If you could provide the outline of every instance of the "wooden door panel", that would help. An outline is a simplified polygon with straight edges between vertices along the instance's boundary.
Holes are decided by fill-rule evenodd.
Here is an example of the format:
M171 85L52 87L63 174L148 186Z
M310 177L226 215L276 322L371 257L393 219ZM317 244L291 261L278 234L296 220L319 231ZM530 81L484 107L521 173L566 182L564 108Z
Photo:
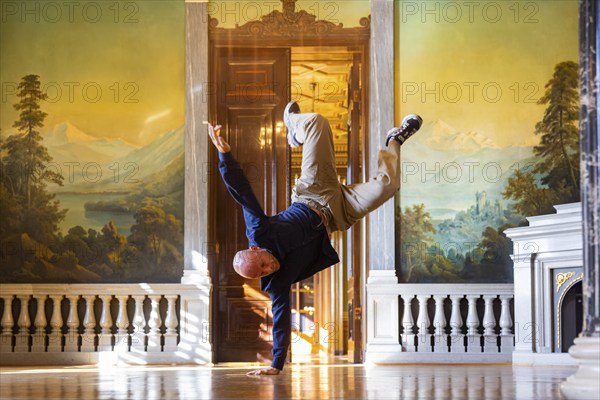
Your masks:
M266 49L228 48L214 48L215 61L212 79L218 83L215 120L223 126L222 134L230 144L234 155L244 170L258 199L267 215L271 215L284 209L287 203L287 187L289 180L289 173L277 165L287 165L288 150L286 145L285 130L277 134L277 123L282 120L283 111L288 100L286 90L289 86L290 66L290 50L286 48ZM258 359L269 359L272 346L270 303L267 295L260 291L260 280L246 280L233 271L232 262L235 252L248 247L242 210L230 197L223 185L219 183L216 188L215 208L217 225L215 233L219 251L212 272L214 287L214 308L216 325L213 329L216 352L216 361L254 361Z

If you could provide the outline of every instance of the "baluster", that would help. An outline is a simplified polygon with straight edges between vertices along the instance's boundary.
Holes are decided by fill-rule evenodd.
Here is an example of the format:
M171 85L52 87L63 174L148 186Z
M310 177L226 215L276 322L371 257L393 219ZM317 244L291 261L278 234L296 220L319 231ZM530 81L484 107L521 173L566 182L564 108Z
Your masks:
M115 347L118 347L120 351L128 351L129 347L129 334L128 330L129 326L129 319L127 311L127 302L130 296L126 295L118 295L119 307L119 313L116 322L117 330L115 340Z
M419 295L418 294L417 299L419 303L419 313L417 321L418 331L418 352L431 352L431 336L429 332L430 323L430 319L428 313L427 302L430 297L431 296Z
M35 328L35 330L32 336L31 352L45 352L46 348L46 327L48 323L45 310L46 295L40 295L36 297L37 304L34 322L33 324Z
M481 344L480 335L478 330L480 323L476 308L477 300L481 296L475 295L467 295L468 303L468 311L466 324L467 326L467 352L472 353L476 353L481 352Z
M63 295L55 295L51 297L53 304L53 308L51 320L50 322L51 330L49 337L48 351L55 351L59 352L62 351L63 341L63 334L62 330L63 324L62 309L62 305Z
M510 302L513 296L504 295L500 296L501 304L500 327L500 351L503 353L512 353L514 345L514 336L512 333L512 328L513 322L510 313Z
M133 296L135 303L135 310L133 318L133 328L131 348L133 349L135 348L139 351L144 351L146 344L146 332L145 334L146 321L143 309L143 304L146 296Z
M464 339L465 337L462 332L463 322L460 309L460 303L464 295L451 295L452 309L451 314L450 325L451 329L450 338L450 352L457 353L465 353L465 348Z
M113 321L111 313L111 309L110 304L112 299L112 295L104 295L100 297L102 301L100 324L101 330L98 339L98 351L112 351L112 329Z
M69 310L67 318L66 324L68 328L68 332L65 341L65 346L64 348L65 352L77 352L79 349L79 331L80 323L78 309L78 305L79 295L71 295L66 297L69 301Z
M20 303L21 303L20 312L17 324L18 328L18 331L16 339L15 352L29 352L29 342L30 334L29 330L31 325L31 322L29 312L29 307L30 295L19 295Z
M160 307L160 303L161 295L153 295L149 296L151 300L151 311L148 323L150 330L148 334L148 342L147 351L161 352L161 326Z
M498 351L498 347L497 336L495 332L496 325L496 321L493 310L493 302L496 297L495 295L483 295L485 307L483 322L484 334L483 338L484 342L484 352L497 353Z
M404 305L404 310L402 322L404 333L403 331L402 338L402 345L405 351L410 352L416 352L416 347L415 342L416 336L413 331L414 321L412 314L412 308L411 306L413 298L412 296L405 298Z
M92 352L96 350L95 341L96 343L96 322L94 306L96 298L96 295L85 295L86 309L83 324L84 328L82 337L81 350L82 352L86 351L90 351Z
M4 307L2 317L0 323L2 330L0 337L0 352L13 352L13 336L14 320L12 310L12 305L14 296L10 295L10 296L4 298Z
M433 323L434 325L434 333L433 340L434 346L433 348L434 352L441 352L446 353L448 352L447 337L445 330L447 324L446 319L444 312L444 301L446 296L438 295L434 296L435 306L435 314Z
M178 322L176 312L176 307L177 295L170 295L166 296L167 301L167 311L166 315L165 322L166 331L164 337L164 352L172 352L177 350L177 330L176 330Z

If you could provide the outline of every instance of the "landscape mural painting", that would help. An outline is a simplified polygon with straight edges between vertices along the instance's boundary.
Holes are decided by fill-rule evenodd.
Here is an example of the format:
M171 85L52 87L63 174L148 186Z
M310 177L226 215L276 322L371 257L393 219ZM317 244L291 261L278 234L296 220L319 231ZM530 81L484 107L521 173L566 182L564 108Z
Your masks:
M40 8L39 15L16 12L4 14L0 35L0 75L2 86L0 145L1 165L0 176L1 250L0 283L179 282L183 273L184 123L184 3L165 1L131 1L127 2L84 2L80 5L89 12L55 14L43 9L43 2L35 2ZM27 2L14 2L16 8Z
M526 224L526 216L554 213L552 205L579 201L579 170L577 1L488 2L422 2L400 1L397 8L400 26L397 64L399 80L396 87L396 98L400 100L400 112L396 119L407 113L419 113L425 121L421 130L402 147L402 184L400 197L396 204L396 266L399 282L434 283L513 283L512 243L503 233L507 228Z

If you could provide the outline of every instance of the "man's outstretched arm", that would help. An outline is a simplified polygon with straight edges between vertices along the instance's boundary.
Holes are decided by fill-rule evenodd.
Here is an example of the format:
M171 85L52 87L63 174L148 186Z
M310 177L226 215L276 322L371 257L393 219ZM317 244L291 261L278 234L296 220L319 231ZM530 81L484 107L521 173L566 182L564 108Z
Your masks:
M266 216L252 189L251 185L241 167L234 157L231 153L231 147L227 142L220 134L221 125L212 126L208 123L208 132L211 140L219 152L219 162L218 167L228 191L237 203L238 202L244 209L247 224L253 219L257 217L262 219Z
M251 371L247 374L248 376L263 375L277 375L283 369L290 343L291 335L291 317L290 294L290 288L289 286L276 293L269 292L272 302L273 328L272 326L273 346L273 359L270 367Z

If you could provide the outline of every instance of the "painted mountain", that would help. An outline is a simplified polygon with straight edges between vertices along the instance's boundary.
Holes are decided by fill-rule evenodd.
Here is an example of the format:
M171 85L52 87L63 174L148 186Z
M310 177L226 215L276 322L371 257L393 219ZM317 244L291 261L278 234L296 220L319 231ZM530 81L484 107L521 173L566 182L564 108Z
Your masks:
M49 129L43 136L44 144L53 158L53 161L63 168L76 163L83 165L90 162L102 165L109 165L115 158L119 158L124 156L136 149L136 147L120 139L95 138L83 132L69 122L64 122Z
M526 168L534 162L533 150L532 146L519 146L500 148L489 138L477 132L460 132L444 121L439 120L424 126L414 138L403 146L402 159L402 199L403 205L424 203L434 220L450 218L460 211L466 209L475 202L477 193L486 192L488 201L502 200L501 194L508 179L516 169Z
M83 132L69 122L65 122L50 129L43 135L44 143L53 159L54 166L59 167L65 179L63 187L52 188L54 192L104 193L109 192L116 192L120 193L132 191L145 179L163 170L172 162L183 154L183 127L164 133L150 143L142 147L136 147L120 139L95 138Z
M183 191L184 177L183 127L166 132L144 146L137 147L121 139L97 138L85 133L69 122L64 122L49 129L43 134L44 144L53 158L50 168L57 169L64 176L63 186L54 185L49 187L50 191L56 194L62 208L68 209L65 219L61 223L60 228L63 233L78 225L100 231L108 221L113 221L120 234L129 235L131 226L135 223L134 213L147 203L158 207L182 220L183 216Z

